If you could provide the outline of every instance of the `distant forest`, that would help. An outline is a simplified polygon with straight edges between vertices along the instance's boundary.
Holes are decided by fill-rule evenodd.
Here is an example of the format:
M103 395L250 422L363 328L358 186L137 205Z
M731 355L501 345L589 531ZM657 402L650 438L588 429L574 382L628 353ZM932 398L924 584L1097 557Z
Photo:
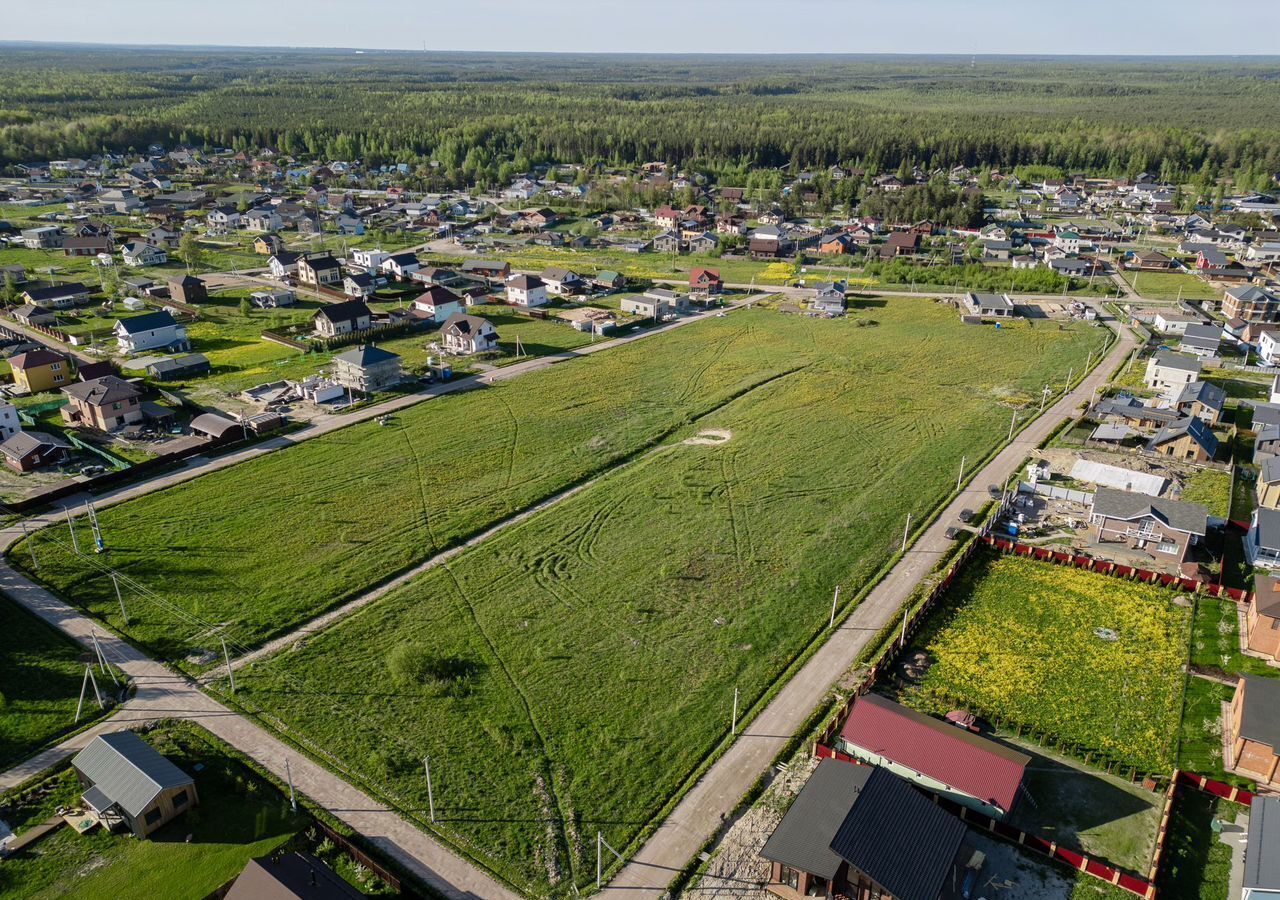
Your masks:
M436 166L436 173L451 183L497 183L538 163L586 162L620 166L653 160L670 161L731 183L752 170L789 167L792 172L839 163L892 171L909 162L927 168L1049 166L1065 171L1130 176L1146 170L1176 181L1232 176L1238 185L1261 188L1280 170L1280 69L1275 60L760 56L495 55L394 52L81 48L9 44L0 53L0 164L185 143L251 149L270 145L288 154Z

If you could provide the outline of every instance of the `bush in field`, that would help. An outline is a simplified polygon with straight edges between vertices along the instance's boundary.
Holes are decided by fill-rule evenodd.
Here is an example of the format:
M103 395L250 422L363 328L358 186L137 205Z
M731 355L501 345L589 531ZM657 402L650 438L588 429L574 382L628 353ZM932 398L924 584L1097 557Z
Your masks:
M479 669L474 663L458 657L433 655L425 646L406 642L395 647L387 653L387 668L394 682L401 687L422 686L449 689L450 694L464 693L471 677Z

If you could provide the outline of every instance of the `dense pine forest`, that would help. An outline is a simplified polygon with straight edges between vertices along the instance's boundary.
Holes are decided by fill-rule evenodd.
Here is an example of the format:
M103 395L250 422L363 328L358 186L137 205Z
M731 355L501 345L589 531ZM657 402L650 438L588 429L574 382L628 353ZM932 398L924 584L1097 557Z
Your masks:
M581 161L625 165L659 158L743 182L750 170L790 166L793 171L842 163L889 171L909 163L929 168L963 165L1009 169L1032 165L1120 176L1147 170L1171 181L1233 177L1239 186L1262 188L1280 168L1280 68L1274 60L958 57L515 55L332 51L84 48L9 44L0 55L0 164L141 148L152 142L278 149L286 153L384 162L431 163L451 183L494 183L539 162Z

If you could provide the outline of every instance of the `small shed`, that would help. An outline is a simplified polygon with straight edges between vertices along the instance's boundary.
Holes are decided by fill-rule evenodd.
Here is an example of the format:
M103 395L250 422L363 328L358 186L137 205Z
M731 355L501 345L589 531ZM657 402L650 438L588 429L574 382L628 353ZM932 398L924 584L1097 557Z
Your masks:
M162 755L132 731L121 731L97 736L72 760L72 766L85 790L83 800L107 825L122 822L138 837L146 837L198 802L194 780Z
M239 437L234 431L242 429L241 423L214 413L204 413L191 420L190 427L193 432L205 435L216 440L221 440L228 436Z

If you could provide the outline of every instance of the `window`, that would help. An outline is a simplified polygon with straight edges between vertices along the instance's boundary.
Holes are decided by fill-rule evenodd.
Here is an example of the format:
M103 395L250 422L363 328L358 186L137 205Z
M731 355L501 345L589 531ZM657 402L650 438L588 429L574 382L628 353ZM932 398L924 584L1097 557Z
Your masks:
M1178 549L1176 544L1172 542L1163 541L1157 546L1157 551L1163 553L1176 553Z
M186 805L189 799L187 790L183 789L177 793L172 797L172 804L175 809Z
M158 809L152 809L144 814L144 823L149 826L157 824L162 818L162 812Z
M799 871L789 867L783 866L781 869L781 882L794 890L798 890L799 880Z

